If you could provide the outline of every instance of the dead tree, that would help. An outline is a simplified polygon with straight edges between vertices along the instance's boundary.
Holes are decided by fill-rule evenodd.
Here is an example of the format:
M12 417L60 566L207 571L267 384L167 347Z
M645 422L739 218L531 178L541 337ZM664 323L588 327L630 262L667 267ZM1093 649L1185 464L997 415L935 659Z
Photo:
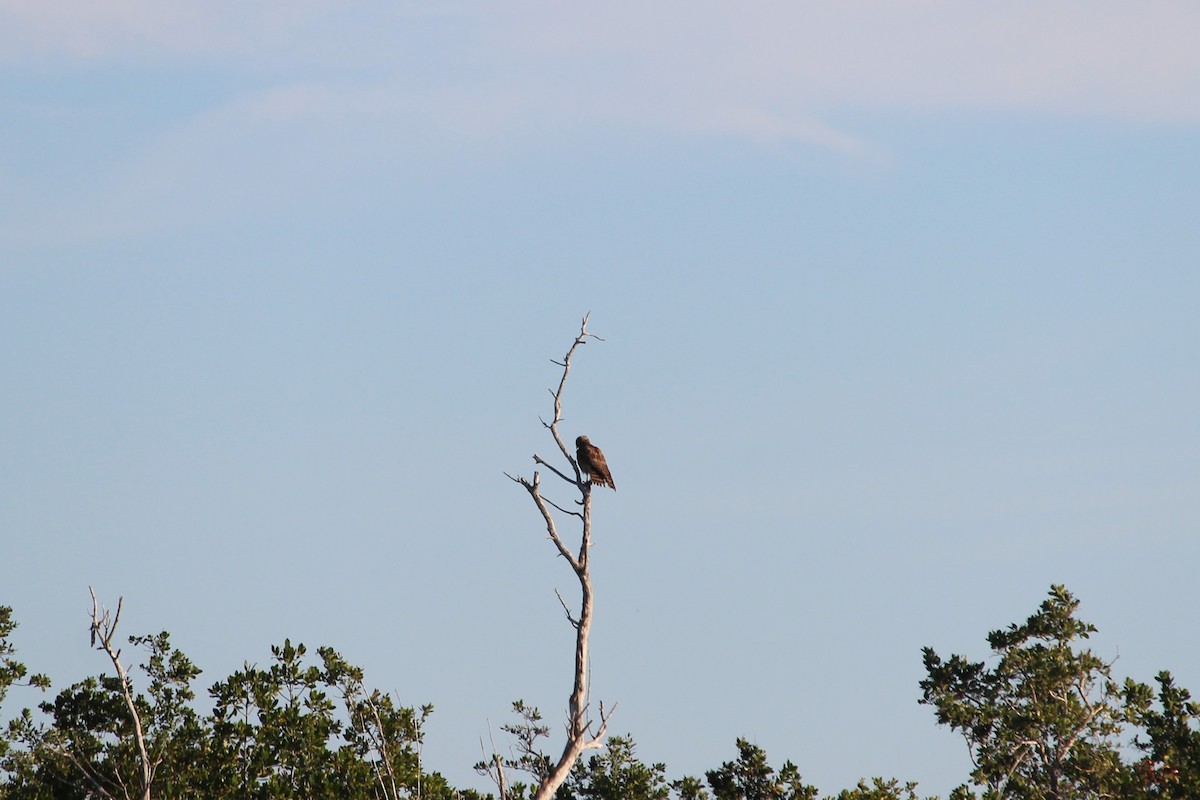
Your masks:
M578 334L561 362L553 361L563 369L558 387L553 391L553 415L550 421L541 420L566 462L570 464L570 473L560 470L537 453L533 457L535 464L544 467L579 493L575 510L560 505L542 494L541 473L535 469L532 479L505 474L526 489L544 520L549 538L572 570L580 586L581 598L578 614L574 614L561 595L556 592L568 620L576 632L573 688L568 701L566 729L567 740L560 757L541 778L533 800L549 800L568 776L573 766L585 751L603 747L610 715L615 706L606 713L602 702L599 707L599 724L594 731L589 706L589 642L594 610L594 596L590 573L592 483L587 480L560 434L563 396L573 357L577 349L591 339L604 340L586 330L589 315L584 315ZM580 529L580 544L577 552L568 547L559 532L555 512L575 519ZM498 757L495 761L497 782L504 794L503 765Z
M124 701L132 721L140 771L139 782L134 795L127 788L122 787L124 796L131 799L135 795L143 800L151 800L151 791L159 761L152 760L148 752L142 719L134 699L131 681L120 659L120 650L114 646L114 639L124 600L119 598L115 615L100 606L93 588L89 587L92 599L90 634L92 646L105 652L117 673ZM96 787L101 797L114 797L111 793L97 783Z

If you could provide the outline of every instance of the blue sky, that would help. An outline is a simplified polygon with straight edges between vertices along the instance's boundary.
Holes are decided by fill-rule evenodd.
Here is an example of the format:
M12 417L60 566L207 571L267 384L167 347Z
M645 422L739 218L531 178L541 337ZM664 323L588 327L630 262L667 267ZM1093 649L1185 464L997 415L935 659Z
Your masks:
M434 703L426 760L459 785L487 787L468 767L516 697L538 705L557 724L569 689L571 638L552 590L572 587L525 493L505 478L551 448L540 427L560 358L585 311L604 341L584 348L568 388L565 431L603 446L621 491L596 498L594 697L621 703L613 726L676 776L718 766L744 735L830 793L872 774L893 775L943 795L970 770L964 745L917 703L921 646L983 658L985 632L1031 614L1053 581L1074 590L1118 673L1148 680L1163 667L1197 690L1198 430L1200 137L1200 10L1187 3L828 4L612 3L593 9L547 4L62 2L0 2L0 487L0 523L7 567L0 602L15 607L21 655L62 685L105 666L86 646L87 587L126 600L126 634L167 630L214 682L286 638L334 646L405 703Z

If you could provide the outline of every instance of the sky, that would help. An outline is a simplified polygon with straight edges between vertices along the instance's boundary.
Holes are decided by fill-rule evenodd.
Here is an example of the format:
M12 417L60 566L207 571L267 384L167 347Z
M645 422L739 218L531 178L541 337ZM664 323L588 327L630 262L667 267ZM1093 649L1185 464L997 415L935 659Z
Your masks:
M720 766L744 736L830 794L872 774L918 781L922 793L946 795L971 769L965 744L918 704L922 646L983 660L987 633L1033 614L1051 584L1066 584L1099 631L1090 644L1122 675L1149 682L1161 668L1200 691L1198 454L1200 250L1200 7L1188 2L630 3L301 2L0 0L0 597L16 613L18 657L62 687L107 666L87 645L88 586L110 605L124 597L123 633L167 631L201 669L200 691L249 662L263 664L283 639L333 647L404 704L433 703L424 761L460 787L491 788L471 767L519 697L559 725L571 684L572 635L553 592L576 589L527 494L504 474L532 475L534 453L554 454L543 426L561 358L588 311L594 340L579 351L566 389L564 435L586 434L605 451L620 491L595 496L593 698L620 704L611 725L676 777ZM10 692L5 714L41 698Z

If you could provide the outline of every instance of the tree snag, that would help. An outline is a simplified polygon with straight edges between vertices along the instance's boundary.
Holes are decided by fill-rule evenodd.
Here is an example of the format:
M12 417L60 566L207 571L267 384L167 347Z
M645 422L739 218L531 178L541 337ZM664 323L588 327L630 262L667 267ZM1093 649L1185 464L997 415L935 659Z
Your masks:
M585 751L603 747L610 716L615 707L606 711L602 702L599 707L599 726L594 732L588 704L589 673L589 637L593 619L594 597L590 575L589 554L591 542L591 508L593 483L588 480L560 434L563 394L575 351L589 339L604 340L586 330L589 315L584 315L578 334L561 362L552 361L563 369L557 390L553 390L553 415L550 422L540 420L551 435L561 454L571 466L573 477L553 465L536 453L533 460L576 489L581 497L575 501L580 510L565 508L542 495L540 472L535 470L532 479L504 474L526 489L544 520L549 538L575 574L581 590L581 600L578 615L574 614L559 593L558 598L570 623L576 631L574 682L567 709L567 740L560 757L541 778L533 800L549 800L568 776L573 766ZM580 544L577 553L568 547L559 533L554 511L578 519L580 527ZM504 787L502 767L498 758L496 764L498 785Z
M117 673L122 690L123 700L131 718L140 769L140 785L137 789L138 796L144 800L151 800L151 790L160 760L152 760L148 752L142 719L133 695L132 683L120 659L120 650L114 646L114 639L123 605L123 598L119 598L116 613L112 614L101 606L93 589L89 587L92 600L90 631L91 646L105 652ZM103 797L112 797L108 791L98 786L99 791ZM125 797L131 797L126 788Z

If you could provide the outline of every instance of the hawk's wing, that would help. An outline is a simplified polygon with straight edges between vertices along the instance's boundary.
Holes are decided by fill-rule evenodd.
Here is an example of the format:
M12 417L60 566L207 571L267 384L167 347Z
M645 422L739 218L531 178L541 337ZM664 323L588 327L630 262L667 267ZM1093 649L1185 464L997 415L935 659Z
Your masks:
M616 487L602 451L597 447L589 442L581 446L578 451L578 458L582 470L589 473L591 481L597 485L610 487L615 491Z

